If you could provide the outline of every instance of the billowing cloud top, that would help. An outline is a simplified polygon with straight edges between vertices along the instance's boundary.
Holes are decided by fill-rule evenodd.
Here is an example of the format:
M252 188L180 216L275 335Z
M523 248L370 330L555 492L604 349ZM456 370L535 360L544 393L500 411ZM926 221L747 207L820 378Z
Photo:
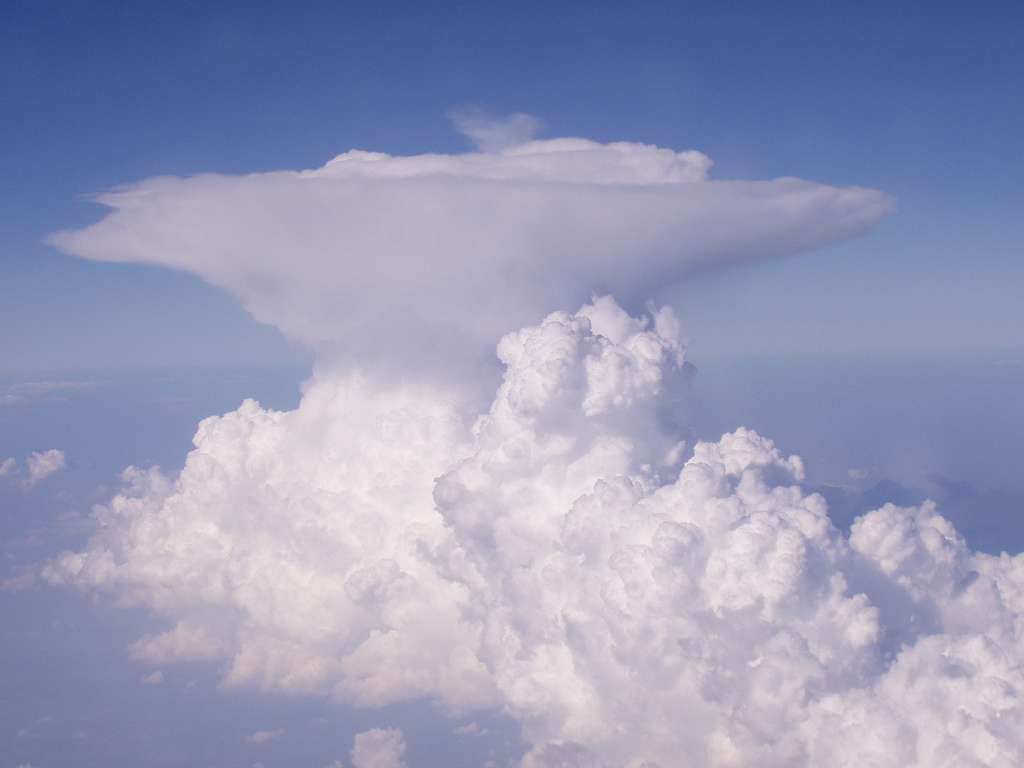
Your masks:
M190 271L236 295L257 319L272 324L321 353L343 347L352 355L431 353L488 350L502 333L563 306L579 305L596 292L612 292L627 305L647 299L653 290L692 271L794 254L863 232L891 210L891 201L881 192L858 188L836 188L790 178L767 181L713 181L706 178L711 162L704 154L632 143L602 144L582 139L552 139L462 155L429 154L404 157L361 151L345 152L317 170L147 179L96 197L113 211L90 228L54 235L51 241L64 251L90 259L151 263Z
M326 694L366 707L431 697L458 711L497 707L519 720L530 749L522 768L804 768L827 766L1016 768L1024 761L1024 558L974 553L931 503L912 509L886 505L859 518L848 536L831 525L824 498L803 489L803 463L747 428L687 449L662 430L657 415L671 397L685 353L670 311L634 319L608 297L506 335L497 348L506 372L489 408L471 423L436 386L351 375L312 380L297 410L277 413L248 400L238 411L202 421L183 471L172 479L156 469L126 471L123 491L96 511L97 533L81 551L65 553L45 567L43 578L140 604L167 621L167 631L138 640L135 656L159 667L179 660L224 659L226 685ZM396 732L376 731L357 739L351 762L365 768L402 766L402 741Z

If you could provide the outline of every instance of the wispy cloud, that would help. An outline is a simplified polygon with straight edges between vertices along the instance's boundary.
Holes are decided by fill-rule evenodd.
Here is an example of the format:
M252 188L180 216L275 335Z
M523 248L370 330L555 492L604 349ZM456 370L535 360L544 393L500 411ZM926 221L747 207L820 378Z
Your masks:
M524 144L536 137L544 127L543 121L534 116L524 113L496 116L476 108L465 108L452 111L449 116L456 130L473 142L477 149L486 152L493 152Z
M24 471L20 468L16 459L12 457L0 460L0 478L19 479L24 488L30 489L48 478L64 469L66 465L66 457L63 451L54 448L49 450L33 452L25 458Z
M488 729L480 727L476 722L471 722L466 724L458 726L453 729L453 734L461 736L469 736L473 735L478 736L486 735L488 733Z
M0 386L0 407L8 407L28 404L37 402L58 401L66 400L68 395L73 392L90 389L96 386L95 382L70 380L56 380L52 381L36 381L18 382Z
M64 452L58 449L50 449L45 451L31 453L26 459L26 466L27 472L26 483L30 488L65 468L66 460Z
M286 731L284 728L276 728L278 729L257 731L245 737L246 741L253 744L264 744L276 740L285 735Z

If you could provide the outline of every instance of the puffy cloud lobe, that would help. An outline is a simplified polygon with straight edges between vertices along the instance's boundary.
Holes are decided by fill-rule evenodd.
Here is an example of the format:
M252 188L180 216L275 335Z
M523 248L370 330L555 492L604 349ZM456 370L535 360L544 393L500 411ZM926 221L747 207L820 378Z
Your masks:
M122 187L96 197L111 213L91 227L55 235L51 241L64 251L89 259L149 263L190 271L237 296L254 316L317 350L322 365L342 353L362 359L402 360L403 370L429 367L450 370L452 360L485 355L500 335L563 306L578 306L594 292L613 292L628 305L643 301L656 289L694 271L790 255L863 233L891 210L891 201L881 192L857 188L836 188L791 178L768 181L716 181L706 178L711 161L701 153L624 142L604 144L584 139L549 139L461 155L429 154L405 157L355 150L343 153L318 169L232 176L208 174L188 178L158 177ZM467 122L462 127L491 147L488 132Z
M142 638L132 650L147 663L228 656L233 660L224 683L306 692L331 693L369 705L451 689L453 700L472 700L474 691L486 692L482 668L466 648L475 631L458 616L465 587L438 577L417 553L420 547L437 545L445 533L431 502L432 479L442 472L464 430L445 399L414 389L375 393L372 381L314 382L297 412L267 412L250 400L236 412L202 421L184 471L173 481L156 469L125 471L125 491L96 513L101 532L87 552L66 555L52 573L84 585L112 588L174 620L164 634Z
M31 453L26 459L27 476L25 482L30 487L35 485L61 470L65 467L65 455L60 449L50 449L45 451Z
M201 422L183 472L170 479L155 469L126 471L124 491L96 513L100 531L83 551L65 554L45 568L45 577L141 604L170 621L167 633L139 640L134 652L151 663L193 658L228 658L225 683L296 692L322 692L365 706L429 696L458 711L498 706L518 719L531 745L524 766L795 766L1015 766L1024 761L1024 556L974 554L931 504L909 509L886 506L860 518L847 538L829 522L823 498L802 491L803 463L746 428L685 451L660 425L685 360L677 322L664 310L636 319L604 297L573 313L559 312L503 338L497 349L506 371L490 407L474 421L464 417L456 397L436 383L382 382L366 375L315 376L296 411L275 413L248 401L237 411ZM400 765L401 751L375 752L380 735L366 740L365 765Z
M373 729L357 734L350 755L354 768L406 768L406 764L403 759L406 749L406 744L401 730L392 728L390 729Z

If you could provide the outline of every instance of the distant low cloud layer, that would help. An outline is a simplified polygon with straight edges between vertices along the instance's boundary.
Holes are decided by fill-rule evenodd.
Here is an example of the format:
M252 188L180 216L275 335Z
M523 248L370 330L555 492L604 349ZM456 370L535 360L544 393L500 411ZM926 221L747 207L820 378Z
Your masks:
M479 154L403 158L351 151L316 171L149 180L102 197L115 211L91 228L55 238L60 247L88 258L151 262L187 269L235 293L255 315L318 350L320 364L297 409L279 413L248 400L238 410L201 421L182 472L128 468L120 494L96 509L97 532L87 544L46 564L43 578L141 605L166 621L167 631L138 639L132 653L152 666L197 659L226 660L225 685L325 696L368 707L428 697L459 713L498 708L520 721L528 747L524 768L724 766L1018 766L1024 761L1024 558L975 554L934 507L883 507L859 518L848 537L831 525L823 498L802 489L803 463L747 428L689 447L669 427L686 362L679 324L667 308L632 317L611 297L590 298L594 290L613 290L632 306L660 285L694 270L782 256L862 232L890 209L884 194L797 181L708 182L709 159L698 153L572 140L536 141ZM468 407L456 376L437 376L437 360L494 347L504 375L483 411ZM356 768L398 768L406 763L401 733L377 730L358 736L350 757Z
M766 181L712 181L707 176L711 160L697 151L680 152L636 143L602 144L583 139L523 140L537 127L526 115L499 120L459 114L461 128L490 151L458 155L429 154L406 157L352 150L311 171L152 178L96 196L111 212L94 226L53 236L52 242L63 251L90 259L149 263L187 270L235 294L255 317L320 352L379 359L400 350L406 358L479 354L489 350L499 335L566 306L578 306L595 292L611 292L628 306L648 299L653 290L695 271L783 257L863 233L891 210L891 200L879 191L857 188L837 188L791 178Z
M320 693L368 707L429 696L458 711L497 707L519 719L531 749L524 766L678 766L781 766L1016 766L1024 757L1024 557L976 555L933 507L877 509L856 521L848 538L830 524L824 499L801 489L802 463L745 428L687 450L660 426L684 361L677 322L665 309L645 319L631 318L607 297L507 335L497 347L506 372L489 410L473 421L441 389L354 374L312 381L298 410L275 413L248 401L238 411L202 421L183 472L175 479L153 470L128 470L124 491L98 512L100 530L86 548L51 562L45 577L142 604L169 621L167 633L139 640L134 653L153 664L200 658L230 659L225 684L299 693Z

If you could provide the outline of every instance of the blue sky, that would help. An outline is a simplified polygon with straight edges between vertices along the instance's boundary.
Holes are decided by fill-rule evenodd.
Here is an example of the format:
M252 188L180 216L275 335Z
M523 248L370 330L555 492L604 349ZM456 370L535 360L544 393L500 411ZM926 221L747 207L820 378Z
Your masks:
M974 550L993 553L1024 548L1024 485L1019 470L1019 436L1024 428L1024 258L1024 48L1019 41L1024 9L1019 3L643 3L229 3L10 2L0 9L0 320L6 332L0 347L0 584L67 550L81 551L97 528L88 515L118 492L124 467L160 465L172 478L183 468L201 418L233 411L248 396L273 409L307 408L307 421L328 433L333 417L300 391L314 356L248 315L235 298L189 274L149 265L80 261L43 243L49 233L86 226L104 214L88 195L152 176L316 168L351 147L400 154L469 152L472 143L452 127L451 111L472 107L499 116L521 111L544 120L541 138L572 136L699 150L714 159L711 178L757 180L792 176L836 186L865 186L893 195L897 211L865 235L811 253L688 277L651 297L676 309L696 372L673 424L688 445L748 425L805 459L805 491L823 493L844 536L855 518L889 500L912 506L932 497ZM529 748L515 721L493 709L453 716L423 697L368 709L348 700L222 688L225 659L160 663L161 684L141 683L154 670L126 651L141 634L163 632L179 615L146 610L146 588L157 594L170 580L138 586L143 605L124 610L119 586L98 600L63 588L0 589L0 767L95 766L176 765L336 767L357 733L377 726L403 729L410 768L478 768L490 757L502 767ZM216 481L187 488L214 515L237 512L238 550L279 510L260 507L272 478L222 502ZM298 478L309 466L329 479L342 472L319 432L308 455L300 423L292 434L295 456L270 456ZM27 457L53 447L65 452L66 466L35 484L27 482ZM226 440L224 464L242 476L260 461L230 463L239 445ZM320 500L301 496L285 516L298 520ZM191 550L171 532L162 551ZM452 730L473 721L477 732Z
M42 369L282 360L296 357L273 332L258 328L227 298L189 278L156 274L146 268L79 264L40 243L48 232L94 220L100 211L81 196L145 176L315 167L351 146L402 153L468 149L445 117L451 109L471 104L498 113L524 111L543 118L549 135L583 135L600 140L626 139L701 150L713 158L718 178L797 176L833 184L874 186L896 196L900 212L869 237L784 264L692 282L673 294L699 350L707 354L991 349L1019 347L1021 204L1024 57L1015 37L1022 11L1015 3L990 3L969 12L956 3L858 4L646 4L641 11L614 3L494 6L309 3L297 12L283 4L231 4L13 3L3 9L0 88L9 117L2 125L0 321L22 331L7 338L2 368L8 372Z

